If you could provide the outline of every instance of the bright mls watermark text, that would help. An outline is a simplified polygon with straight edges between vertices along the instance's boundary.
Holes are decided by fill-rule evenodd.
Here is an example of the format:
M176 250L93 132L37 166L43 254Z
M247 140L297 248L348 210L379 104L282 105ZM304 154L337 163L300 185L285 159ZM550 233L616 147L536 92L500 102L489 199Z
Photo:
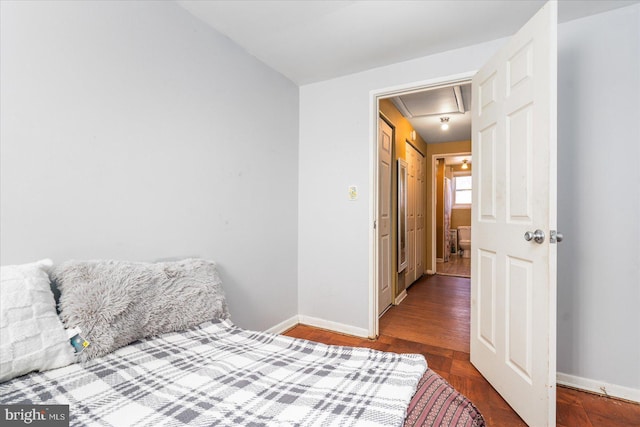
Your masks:
M50 427L69 427L69 405L38 405L20 404L18 405L0 405L0 425L5 426L27 426Z

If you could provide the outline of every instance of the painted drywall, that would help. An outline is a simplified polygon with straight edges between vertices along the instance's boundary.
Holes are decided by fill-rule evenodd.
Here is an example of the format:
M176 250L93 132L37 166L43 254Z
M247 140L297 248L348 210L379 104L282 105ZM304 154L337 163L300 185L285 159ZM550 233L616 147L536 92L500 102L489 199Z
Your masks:
M640 394L640 251L640 169L635 164L640 157L640 4L559 25L558 117L558 227L565 237L558 250L558 372L636 389L636 399Z
M559 166L558 171L559 227L567 237L558 250L558 368L560 372L630 388L640 389L640 296L640 232L639 169L635 167L610 169L620 158L639 159L639 139L639 9L637 5L559 25ZM477 69L505 42L499 40L300 87L299 208L299 312L342 325L364 329L368 327L369 258L371 217L369 169L372 157L371 94L383 89L405 87L410 83L440 78ZM347 201L347 186L358 183L360 194L357 202ZM427 161L429 175L431 163Z
M298 86L249 55L172 2L1 2L1 264L23 263L50 256L56 263L71 259L116 259L146 261L194 256L217 260L229 302L232 318L240 326L263 330L297 314L297 262Z
M369 251L374 242L370 239L373 220L370 197L370 169L375 137L375 112L370 103L374 92L475 70L491 56L505 41L500 40L418 59L300 87L299 204L299 305L301 314L364 330L368 329L368 317L370 278ZM358 185L359 197L357 201L349 201L347 195L348 185ZM430 170L429 155L426 168Z
M452 208L451 225L451 229L456 229L461 226L471 226L471 209L465 208Z

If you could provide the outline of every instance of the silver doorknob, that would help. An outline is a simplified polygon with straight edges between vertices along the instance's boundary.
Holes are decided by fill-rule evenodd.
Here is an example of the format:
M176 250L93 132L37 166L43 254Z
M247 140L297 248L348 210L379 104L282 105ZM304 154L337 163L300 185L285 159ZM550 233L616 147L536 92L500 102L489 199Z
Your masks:
M545 236L544 232L542 230L538 229L533 232L529 231L525 232L524 236L525 240L529 241L533 240L537 243L540 244L544 242Z
M563 237L562 233L560 233L554 230L551 230L550 235L550 242L553 243L558 243L563 241Z

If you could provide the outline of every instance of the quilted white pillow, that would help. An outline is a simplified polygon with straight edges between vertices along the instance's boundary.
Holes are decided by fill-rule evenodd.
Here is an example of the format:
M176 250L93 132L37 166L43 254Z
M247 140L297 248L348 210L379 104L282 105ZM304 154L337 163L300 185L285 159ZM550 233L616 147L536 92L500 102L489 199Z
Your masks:
M34 263L0 267L0 383L35 370L41 371L65 366L75 361L74 350L70 343L64 328L56 312L55 302L46 270L52 266L52 261L47 259Z

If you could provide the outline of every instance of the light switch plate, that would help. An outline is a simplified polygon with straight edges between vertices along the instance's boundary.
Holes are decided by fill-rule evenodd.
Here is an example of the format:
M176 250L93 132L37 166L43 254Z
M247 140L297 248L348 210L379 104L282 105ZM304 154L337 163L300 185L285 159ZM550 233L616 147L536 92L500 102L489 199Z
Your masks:
M348 187L348 197L350 201L354 201L357 200L358 196L357 190L357 186L353 185Z

